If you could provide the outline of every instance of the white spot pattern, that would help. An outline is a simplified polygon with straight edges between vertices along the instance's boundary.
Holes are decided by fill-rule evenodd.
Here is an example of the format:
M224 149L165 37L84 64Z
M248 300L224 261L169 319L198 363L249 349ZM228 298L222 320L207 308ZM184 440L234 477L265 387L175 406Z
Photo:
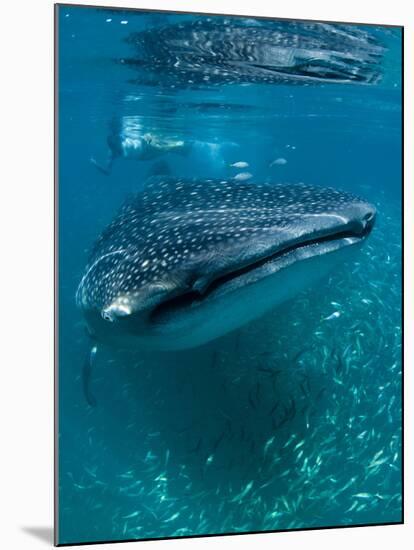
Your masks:
M360 200L351 195L332 188L320 188L300 183L291 185L277 184L258 184L220 180L188 180L169 178L155 178L148 183L143 192L128 200L95 243L77 294L78 304L85 308L101 310L123 295L138 296L142 290L152 285L162 285L167 281L189 288L198 277L204 277L206 272L223 268L223 263L235 250L243 254L268 237L280 232L284 235L295 234L303 225L304 218L316 224L326 219L337 218L340 224L343 210Z

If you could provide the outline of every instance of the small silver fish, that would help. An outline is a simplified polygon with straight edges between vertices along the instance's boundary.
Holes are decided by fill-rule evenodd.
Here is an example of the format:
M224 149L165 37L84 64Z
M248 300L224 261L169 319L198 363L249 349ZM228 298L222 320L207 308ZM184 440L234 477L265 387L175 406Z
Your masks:
M250 481L246 486L244 490L232 499L231 498L230 502L237 502L243 499L251 490L253 486L253 481Z
M214 458L214 456L212 453L211 456L210 454L206 460L206 465L208 465L212 463Z
M287 164L287 160L284 158L281 157L276 159L270 164L270 166L279 165L283 165Z
M242 173L238 173L234 178L235 181L245 181L250 179L251 177L252 179L252 174L248 172L240 172Z
M272 444L275 438L275 436L270 437L264 446L264 455L265 457L269 448Z
M164 519L164 523L167 523L173 521L179 517L180 516L180 512L177 512L175 513L169 518L165 520Z
M140 512L136 511L126 516L123 516L123 519L130 519L135 517L139 515L139 513Z
M238 161L229 165L232 167L237 168L246 168L250 165L245 161Z
M341 312L339 311L335 311L335 312L328 316L323 319L324 321L328 321L339 318L341 314Z

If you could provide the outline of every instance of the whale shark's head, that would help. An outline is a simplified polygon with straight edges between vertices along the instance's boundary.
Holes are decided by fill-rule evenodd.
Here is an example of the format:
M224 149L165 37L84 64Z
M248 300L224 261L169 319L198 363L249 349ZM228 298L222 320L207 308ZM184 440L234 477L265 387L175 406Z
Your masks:
M301 184L251 184L243 182L186 180L170 178L152 178L141 193L126 202L118 214L97 240L77 292L77 302L83 311L90 330L98 339L122 345L148 346L157 349L172 349L192 347L211 340L248 322L293 296L343 261L363 243L375 223L375 207L350 194L331 188L324 188Z

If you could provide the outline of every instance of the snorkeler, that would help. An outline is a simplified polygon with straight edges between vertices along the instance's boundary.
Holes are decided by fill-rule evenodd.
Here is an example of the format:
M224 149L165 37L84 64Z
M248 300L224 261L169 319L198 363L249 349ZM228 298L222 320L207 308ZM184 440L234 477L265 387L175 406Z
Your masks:
M108 137L108 144L109 150L107 159L104 164L99 163L93 158L89 159L104 175L110 175L114 160L118 158L123 158L137 160L151 160L167 153L174 153L182 155L188 155L191 145L182 140L164 139L150 133L139 135L136 130L128 132L128 128L124 128L120 131L112 131ZM112 130L116 129L112 124Z

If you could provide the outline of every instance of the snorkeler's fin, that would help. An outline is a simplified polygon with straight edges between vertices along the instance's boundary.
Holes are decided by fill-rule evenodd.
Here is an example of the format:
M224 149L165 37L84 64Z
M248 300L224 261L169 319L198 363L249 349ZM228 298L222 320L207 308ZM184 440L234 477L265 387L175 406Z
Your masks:
M83 365L82 374L82 381L84 394L87 402L91 407L95 407L97 403L95 398L90 389L92 369L95 362L96 355L97 351L97 345L94 343L88 351Z
M112 170L113 159L112 157L107 161L106 165L103 165L97 162L95 158L91 157L90 161L102 174L106 175L110 175Z

